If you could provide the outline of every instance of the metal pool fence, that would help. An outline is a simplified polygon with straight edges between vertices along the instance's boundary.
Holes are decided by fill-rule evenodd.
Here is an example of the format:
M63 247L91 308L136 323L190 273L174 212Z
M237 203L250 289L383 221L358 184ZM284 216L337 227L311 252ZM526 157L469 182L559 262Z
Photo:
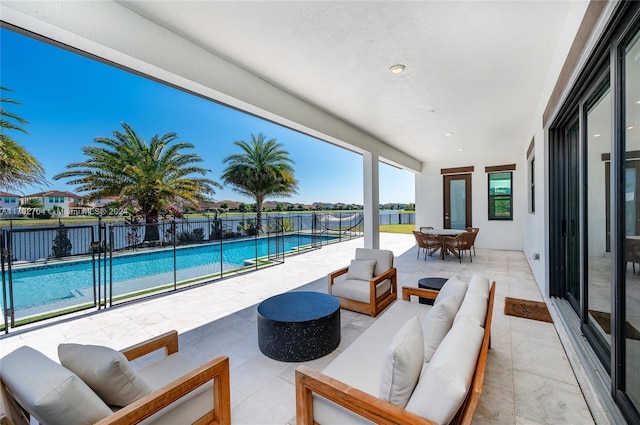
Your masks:
M262 216L260 231L255 215L166 220L151 224L140 222L97 222L86 225L61 225L49 227L16 227L1 229L0 240L3 322L0 326L6 334L10 328L52 317L87 309L102 309L144 297L222 278L230 273L255 270L261 267L284 262L285 255L318 248L329 243L360 237L363 231L363 212L341 213L271 214Z

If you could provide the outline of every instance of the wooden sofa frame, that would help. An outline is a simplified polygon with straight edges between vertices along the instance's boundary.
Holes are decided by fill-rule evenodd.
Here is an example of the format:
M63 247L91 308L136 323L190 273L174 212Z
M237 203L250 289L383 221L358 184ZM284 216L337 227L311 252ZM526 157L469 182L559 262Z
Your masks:
M368 303L353 300L337 296L332 293L332 287L335 279L340 276L347 273L349 267L347 266L328 274L328 294L336 297L339 301L342 308L353 311L369 315L375 317L390 304L397 299L397 269L392 267L378 276L374 276L369 282L370 287L369 291L370 299ZM379 297L376 297L376 286L387 279L391 279L391 288Z
M314 393L327 399L377 424L402 425L434 424L434 422L414 414L383 400L305 366L299 366L295 372L296 388L296 420L298 425L314 425L313 398ZM470 388L464 401L451 423L461 425L470 425L480 400L485 373L488 351L490 344L491 325L495 294L495 281L490 288L487 313L484 324L485 332ZM408 301L413 296L435 299L439 291L430 290L421 288L402 287L402 299Z
M98 422L94 425L127 425L136 424L140 422L208 382L213 380L213 394L214 408L194 423L198 425L231 425L229 358L225 356L220 356L197 368L163 387L156 390ZM163 348L166 356L178 352L178 331L171 331L162 335L132 346L121 351L127 359L133 360ZM7 413L2 417L2 410L0 406L0 425L29 425L29 417L5 389L3 385L1 389L8 405L3 407ZM10 414L15 422L10 421Z

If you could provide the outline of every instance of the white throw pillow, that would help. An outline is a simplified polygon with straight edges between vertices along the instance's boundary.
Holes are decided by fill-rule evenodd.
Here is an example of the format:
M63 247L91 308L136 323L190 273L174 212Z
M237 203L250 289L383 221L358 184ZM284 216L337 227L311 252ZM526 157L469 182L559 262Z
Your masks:
M454 322L465 316L484 328L484 326L488 308L488 301L483 295L475 292L471 292L470 287L455 317Z
M150 393L152 389L138 373L130 366L129 362L123 354L111 348L102 346L73 344L59 344L58 349L58 354L61 364L77 374L103 400L109 405L118 406L126 406Z
M111 409L75 374L31 347L23 346L2 358L1 363L0 376L4 384L20 404L41 424L54 425L90 425L112 414Z
M380 390L380 398L400 407L405 407L418 381L424 361L424 346L423 335L419 319L416 316L405 323L394 337L386 353L381 377Z
M439 345L451 328L457 312L457 301L455 296L449 296L431 308L423 320L422 325L424 344L424 362L429 362Z
M479 274L475 274L470 280L468 286L468 291L471 292L477 293L487 299L488 299L490 290L490 285L488 279Z
M368 281L372 279L374 270L376 264L376 260L351 260L351 262L346 275L346 279L364 280Z
M465 294L467 290L467 283L459 280L457 276L454 276L446 281L434 301L434 305L438 304L438 303L452 295L456 297L457 304L456 309L457 310L462 302L464 298Z

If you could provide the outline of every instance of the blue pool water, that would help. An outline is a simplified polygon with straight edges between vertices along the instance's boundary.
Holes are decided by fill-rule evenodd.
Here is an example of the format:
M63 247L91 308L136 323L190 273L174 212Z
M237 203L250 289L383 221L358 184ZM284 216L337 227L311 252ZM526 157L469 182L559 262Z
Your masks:
M91 260L82 260L14 269L12 273L14 304L16 315L22 317L53 310L94 302L94 270ZM175 255L176 277L178 282L216 274L246 266L246 261L269 255L269 250L274 253L273 242L270 250L266 238L207 244L178 248ZM174 251L171 247L150 252L127 254L112 257L112 268L106 271L106 281L109 282L109 272L112 276L112 297L174 283ZM296 235L289 235L279 238L280 248L286 253L299 246L311 244L314 237L316 241L332 239L326 236ZM102 292L104 287L105 277L104 266L99 272Z

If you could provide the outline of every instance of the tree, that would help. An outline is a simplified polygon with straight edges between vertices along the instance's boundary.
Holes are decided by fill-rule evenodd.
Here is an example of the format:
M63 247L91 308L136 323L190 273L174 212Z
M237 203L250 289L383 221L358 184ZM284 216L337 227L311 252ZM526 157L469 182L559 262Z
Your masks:
M72 245L70 240L67 234L68 232L64 225L60 225L56 231L56 235L53 242L52 250L54 258L60 258L65 257L71 255Z
M20 103L12 99L0 95L0 187L9 190L14 190L21 189L33 184L48 184L45 178L45 174L44 169L40 162L18 143L9 136L7 132L12 130L21 132L27 134L23 126L27 124L27 121L21 117L5 109L4 105L9 104L20 106ZM11 91L10 89L0 86L0 92L5 91Z
M69 184L78 185L77 191L86 193L89 201L114 196L119 197L125 205L133 205L144 218L146 227L144 241L155 241L160 240L157 223L160 214L169 210L172 202L197 207L200 202L207 200L207 196L215 193L214 187L222 188L220 184L205 177L210 170L194 165L202 161L201 157L194 153L182 153L183 150L195 148L193 144L184 142L173 143L179 138L176 133L168 133L162 136L154 135L148 143L137 135L128 124L122 123L125 132L113 131L113 138L99 137L94 139L97 144L82 147L84 154L89 158L85 161L67 164L67 171L57 174L54 179L70 178Z
M21 207L26 208L33 208L40 209L44 207L44 205L36 198L29 198L28 200L24 201L21 205Z
M250 142L242 141L235 141L234 144L241 149L242 153L228 156L223 161L227 166L222 175L225 184L230 185L237 193L254 198L256 202L256 228L258 232L262 230L262 217L263 203L267 197L288 197L296 193L297 181L294 177L293 160L289 159L289 154L276 139L265 140L265 135L260 133L256 136L252 134Z

